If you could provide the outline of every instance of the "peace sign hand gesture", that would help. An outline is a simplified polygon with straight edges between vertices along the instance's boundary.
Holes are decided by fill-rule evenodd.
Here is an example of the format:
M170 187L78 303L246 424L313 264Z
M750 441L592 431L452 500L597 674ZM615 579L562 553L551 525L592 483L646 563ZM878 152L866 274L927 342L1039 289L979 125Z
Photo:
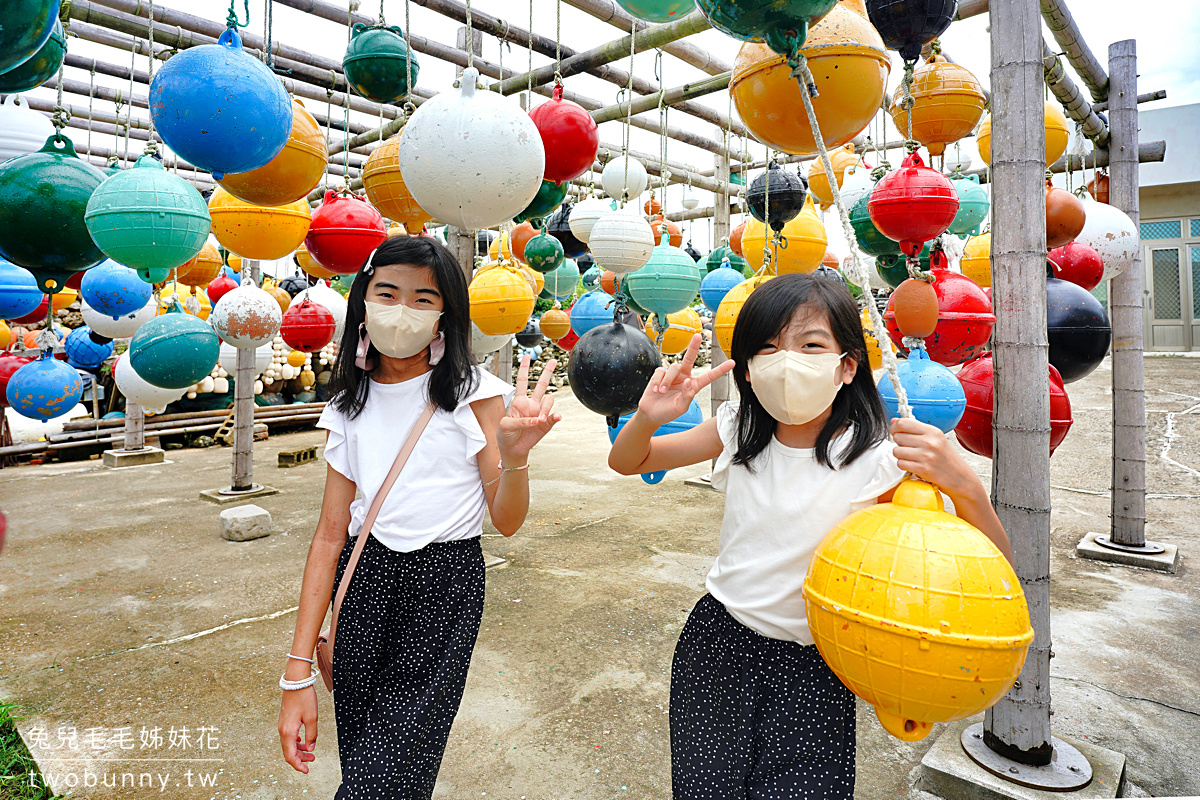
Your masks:
M658 367L646 388L638 406L638 413L658 427L677 418L687 410L692 400L700 390L734 368L734 360L728 360L704 374L693 378L692 371L701 343L701 335L695 333L681 362L672 365L668 368Z
M501 419L498 427L497 442L504 463L524 462L532 448L561 420L561 415L552 412L554 398L546 392L558 361L551 359L546 363L531 395L528 389L528 381L531 358L526 354L521 361L515 385L516 393L506 415Z

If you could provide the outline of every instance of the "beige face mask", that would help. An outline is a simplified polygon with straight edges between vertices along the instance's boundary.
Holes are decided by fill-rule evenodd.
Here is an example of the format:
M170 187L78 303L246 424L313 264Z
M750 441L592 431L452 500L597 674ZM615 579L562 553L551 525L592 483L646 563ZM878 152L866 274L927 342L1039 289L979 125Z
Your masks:
M767 412L779 422L792 425L804 424L820 416L832 403L843 383L836 373L844 353L800 353L788 350L779 350L773 353L752 357L748 363L749 376L754 393Z
M443 312L430 309L416 309L402 304L386 305L367 301L365 305L366 309L365 325L371 342L381 354L396 358L408 358L422 352L435 339L434 328Z

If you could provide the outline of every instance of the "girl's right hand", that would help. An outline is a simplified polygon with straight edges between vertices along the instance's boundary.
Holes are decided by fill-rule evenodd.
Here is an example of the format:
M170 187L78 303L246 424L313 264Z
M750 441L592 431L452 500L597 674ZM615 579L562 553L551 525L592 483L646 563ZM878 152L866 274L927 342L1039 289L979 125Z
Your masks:
M315 761L315 745L317 737L317 722L318 712L315 686L299 690L283 691L283 695L278 727L285 761L296 770L305 774L309 772L308 762ZM303 737L300 732L302 726L304 731Z
M645 390L638 406L638 413L648 421L660 426L674 420L687 411L693 399L703 388L734 368L734 360L729 360L712 368L705 374L693 377L692 371L701 343L701 335L695 333L681 362L672 365L668 368L658 367Z

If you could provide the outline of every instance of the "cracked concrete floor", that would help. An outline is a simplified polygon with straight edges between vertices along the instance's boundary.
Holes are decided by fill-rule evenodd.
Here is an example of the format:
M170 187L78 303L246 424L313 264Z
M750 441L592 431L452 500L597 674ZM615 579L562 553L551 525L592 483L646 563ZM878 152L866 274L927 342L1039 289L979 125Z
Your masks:
M277 436L255 447L255 478L283 491L258 502L273 514L276 534L250 543L228 543L218 536L217 506L198 500L198 491L229 482L229 449L173 451L165 465L107 472L88 462L0 470L0 504L9 518L8 542L0 558L0 695L18 704L28 719L19 727L44 770L60 775L151 776L153 788L76 788L79 797L300 798L333 796L339 777L332 703L321 689L318 757L309 776L292 772L280 758L276 726L279 698L276 682L290 638L303 562L319 508L324 467L275 468L277 451L322 441L322 433ZM672 648L715 553L723 496L682 483L705 468L674 471L657 487L614 475L603 466L608 447L602 421L564 392L556 396L565 420L535 453L531 469L533 506L526 526L511 540L489 535L484 550L507 559L507 567L489 571L487 606L461 712L454 726L436 793L438 798L668 798L670 793L666 706ZM1146 359L1149 476L1148 537L1180 545L1183 567L1171 576L1074 559L1074 545L1088 530L1106 530L1110 403L1108 366L1069 387L1076 425L1052 461L1052 559L1054 731L1126 753L1132 794L1200 795L1200 583L1190 565L1200 541L1200 362L1179 358ZM860 706L858 798L893 798L911 794L913 770L932 741L904 744L883 734L870 709ZM991 463L970 457L986 482Z

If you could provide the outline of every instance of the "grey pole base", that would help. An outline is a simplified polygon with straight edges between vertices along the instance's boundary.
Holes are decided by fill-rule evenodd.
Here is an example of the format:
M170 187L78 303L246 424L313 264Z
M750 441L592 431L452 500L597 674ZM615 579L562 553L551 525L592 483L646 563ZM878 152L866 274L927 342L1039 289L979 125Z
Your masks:
M1133 567L1158 571L1172 574L1176 573L1180 556L1177 545L1147 541L1144 548L1124 546L1111 542L1107 533L1088 532L1077 546L1075 553L1078 558L1085 558Z
M249 498L275 495L280 493L278 489L268 486L253 484L249 489L240 491L229 488L206 490L199 493L201 499L222 505L241 501Z
M1096 537L1094 541L1099 545L1106 548L1123 552L1141 555L1157 555L1165 552L1165 546L1152 542L1147 541L1142 545L1127 545L1113 541L1110 534L1101 534Z
M1092 767L1085 756L1076 748L1052 736L1051 743L1054 750L1050 765L1034 766L1019 763L998 754L985 745L983 738L983 723L976 723L963 730L960 739L963 750L977 764L992 774L1019 785L1039 790L1068 792L1084 788L1091 782L1093 775Z
M156 447L145 446L140 448L129 450L123 449L105 450L102 455L102 464L108 468L122 468L165 463L165 454L163 450Z

